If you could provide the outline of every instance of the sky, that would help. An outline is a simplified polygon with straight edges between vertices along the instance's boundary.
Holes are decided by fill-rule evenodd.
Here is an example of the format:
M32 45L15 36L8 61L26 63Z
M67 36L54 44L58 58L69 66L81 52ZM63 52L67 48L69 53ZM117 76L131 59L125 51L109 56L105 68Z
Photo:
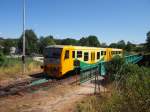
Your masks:
M137 44L145 42L146 38L146 34L150 29L150 0L26 0L26 29L33 29L38 37L43 36L52 35L57 38L71 38L80 39L81 37L85 37L91 35L96 35L101 43L104 42L108 44L121 40L130 41ZM19 38L23 30L22 26L23 20L22 22L23 9L22 11L23 4L23 0L0 0L0 36L12 38Z

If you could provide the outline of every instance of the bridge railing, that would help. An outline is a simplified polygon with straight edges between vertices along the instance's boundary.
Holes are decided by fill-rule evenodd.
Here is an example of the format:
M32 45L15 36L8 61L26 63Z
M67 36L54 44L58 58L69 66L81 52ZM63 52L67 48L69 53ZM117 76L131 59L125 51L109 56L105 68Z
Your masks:
M86 82L86 81L90 80L90 79L95 77L96 73L97 74L101 76L105 76L106 74L105 64L109 62L101 61L99 63L88 65L80 67L80 83ZM125 58L126 63L136 63L142 59L143 57L144 56L134 55L131 55L123 57Z
M136 55L128 55L130 56L125 56L126 63L136 63L142 59L143 57L144 56Z
M80 83L82 83L91 79L95 77L95 75L98 75L96 74L103 76L106 74L105 68L105 64L106 62L105 61L101 61L101 62L94 64L80 67Z

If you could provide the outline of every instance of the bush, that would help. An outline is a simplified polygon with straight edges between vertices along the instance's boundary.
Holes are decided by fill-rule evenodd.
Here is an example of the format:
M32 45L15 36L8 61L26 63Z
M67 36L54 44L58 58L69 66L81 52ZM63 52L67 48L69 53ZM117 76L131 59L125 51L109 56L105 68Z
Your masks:
M117 78L121 76L118 76L117 72L118 74L118 72L122 67L125 63L125 62L124 58L119 57L121 56L116 56L114 57L113 57L112 61L106 63L105 67L108 75L109 76L109 80L112 81L116 80L116 78L119 79Z
M140 68L139 66L130 64L131 65L125 65L122 70L122 75L126 75L126 77L122 79L121 80L119 84L119 92L117 89L116 91L105 105L104 107L103 105L104 110L108 110L103 112L118 112L116 111L125 112L149 112L150 110L149 105L150 107L150 70L146 68ZM117 97L114 97L115 96Z
M101 112L150 112L150 72L150 68L140 67L138 65L130 64L125 64L122 68L118 74L118 75L122 76L118 82L118 88L116 89L115 87L111 89L112 92L111 97L103 98L96 97L93 101L93 99L92 97L88 98L89 99L84 102L87 102L83 104L83 103L78 104L77 109L78 112ZM113 89L115 91L112 91ZM90 108L87 107L90 106Z
M6 59L6 57L2 54L4 53L0 52L0 66L1 66L5 63Z

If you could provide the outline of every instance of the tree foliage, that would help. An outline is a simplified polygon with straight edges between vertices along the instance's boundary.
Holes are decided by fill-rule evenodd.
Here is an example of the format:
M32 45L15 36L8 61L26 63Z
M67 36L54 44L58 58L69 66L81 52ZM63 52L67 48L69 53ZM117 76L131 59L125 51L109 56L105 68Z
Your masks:
M34 32L34 31L30 29L25 31L26 43L26 52L27 54L36 53L38 52L38 45L37 47L38 40L37 36ZM19 40L18 45L18 46L22 52L23 38L23 34L22 34Z
M146 36L147 36L146 41L146 49L149 53L150 51L150 31L149 31Z
M125 63L125 62L124 58L121 58L121 57L117 55L118 56L113 57L111 61L106 63L105 66L108 76L110 81L119 80L119 79L121 76L121 74L118 74L119 71Z
M17 44L18 40L16 39L4 39L6 40L2 42L4 43L2 44L4 48L3 52L4 50L4 54L9 54L10 52L10 48L13 47L17 47Z
M108 47L106 43L101 43L100 47L106 48L107 47Z
M128 40L126 47L125 46L126 51L130 52L134 50L135 50L136 46L129 41Z
M78 41L76 39L66 38L67 39L63 39L61 42L62 45L77 45Z
M0 52L0 66L1 66L5 63L6 57L2 54L4 53Z
M41 53L43 53L44 48L47 46L51 45L55 45L56 44L53 38L53 36L49 35L51 36L41 37L40 38L38 44L40 54Z
M117 48L118 47L117 43L112 43L108 46L111 48Z
M100 43L97 37L93 35L91 35L87 37L82 37L79 41L79 45L84 46L96 47L100 47Z
M120 72L120 73L123 77L120 80L118 84L118 88L117 88L116 92L113 93L111 99L108 99L111 101L109 101L105 104L103 109L107 112L107 111L116 112L124 112L124 110L128 112L148 112L150 111L149 107L150 103L150 75L150 71L148 68L140 67L137 65L130 64L126 64Z
M124 40L122 40L117 43L118 47L118 48L125 49L126 45L126 44Z
M146 50L144 51L150 51L150 30L147 34L146 44L141 44L137 46L134 44L128 41L126 44L124 40L121 40L116 43L111 43L108 47L106 43L100 43L97 36L92 35L88 35L90 36L80 38L79 40L70 38L62 39L55 38L52 36L51 35L47 36L41 36L39 39L33 30L32 29L28 29L25 31L26 39L26 54L37 53L42 53L43 49L48 45L55 45L53 44L62 45L76 45L83 46L98 47L102 47L119 48L124 49L125 52L133 52L131 51L138 52L143 52L145 48ZM23 36L22 34L19 39L6 39L0 38L0 45L5 48L3 50L4 54L9 54L10 50L10 47L15 47L19 49L20 53L22 52ZM145 46L145 47L142 46L146 45Z

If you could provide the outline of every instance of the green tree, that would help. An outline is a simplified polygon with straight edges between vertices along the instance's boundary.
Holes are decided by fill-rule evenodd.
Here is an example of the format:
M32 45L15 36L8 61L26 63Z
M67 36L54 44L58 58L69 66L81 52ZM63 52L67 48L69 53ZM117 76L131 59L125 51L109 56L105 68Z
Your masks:
M61 42L62 45L77 45L77 41L78 42L76 39L66 38L67 39L63 39Z
M87 37L82 37L79 41L79 45L84 46L96 47L100 47L100 43L97 37L93 35L91 35Z
M108 47L106 43L101 43L101 45L100 46L104 48Z
M57 45L61 45L62 41L62 39L55 39L54 37L54 41Z
M89 46L89 44L86 37L82 37L79 41L78 45L79 44L81 46Z
M119 46L115 43L112 43L108 46L112 48L117 48Z
M124 40L122 40L118 42L117 45L118 48L125 49L126 45Z
M5 63L6 59L6 58L0 50L0 66L1 66Z
M18 39L6 39L3 41L3 45L4 49L3 48L4 54L9 54L10 52L10 48L13 47L17 47Z
M89 46L95 47L99 47L100 45L100 43L97 37L93 35L89 35L91 36L88 36L88 40Z
M125 62L124 58L121 58L121 57L117 55L118 56L113 57L111 61L105 64L105 66L107 73L109 77L109 80L112 81L120 79L121 75L116 72L120 72L119 71L125 63Z
M40 36L39 43L39 49L40 51L38 52L43 53L44 48L49 45L55 45L56 44L53 38L53 36L49 35L51 36L41 37Z
M134 50L136 46L130 42L128 40L126 47L125 46L126 51L130 52Z
M38 48L37 43L38 45L38 40L37 36L33 30L31 29L25 31L26 43L26 54L37 53L38 52ZM22 34L19 40L18 45L18 46L22 52L23 37L23 34Z
M150 51L150 31L149 31L146 36L147 36L146 41L146 49L149 53Z

